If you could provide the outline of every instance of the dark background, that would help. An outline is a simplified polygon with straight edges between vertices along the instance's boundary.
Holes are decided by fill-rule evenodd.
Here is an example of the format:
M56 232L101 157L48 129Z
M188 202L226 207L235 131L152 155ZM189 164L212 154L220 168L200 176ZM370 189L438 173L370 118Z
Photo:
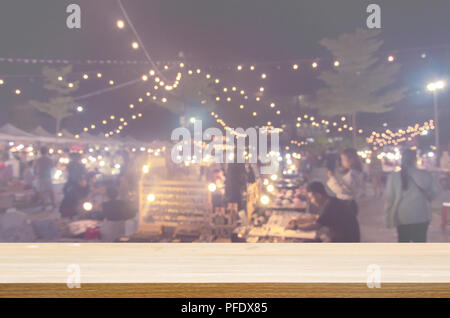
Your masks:
M286 0L123 0L126 8L153 59L160 61L174 61L182 51L185 60L198 65L232 85L238 84L250 92L264 83L266 96L310 95L322 84L315 78L319 72L309 70L290 72L291 63L317 58L327 58L329 53L317 43L323 38L332 38L365 26L367 5L374 1L345 0L334 1L316 0L312 1ZM2 0L0 6L0 58L30 58L84 60L89 59L146 60L142 50L133 51L129 44L135 39L129 29L120 31L115 26L116 19L123 18L115 0L38 0ZM381 130L383 122L388 122L390 127L403 126L432 119L432 98L424 89L426 82L437 76L448 77L450 62L449 44L450 16L450 0L421 1L409 0L375 1L381 8L383 50L386 56L393 54L402 66L400 81L410 88L407 98L397 105L394 111L386 114L361 116L361 124L368 128ZM0 77L8 80L6 85L0 88L0 125L15 117L13 109L23 106L30 99L42 99L42 85L39 77L42 64L34 65L19 63L0 62ZM125 114L131 97L138 97L145 87L143 83L81 101L88 111L70 118L64 124L69 130L76 131L94 120L101 121L108 113ZM171 129L178 124L176 116L149 102L140 105L145 118L127 127L125 133L145 139L169 138ZM150 69L149 65L122 66L118 65L75 65L75 71L102 71L105 79L123 82L136 78ZM253 119L250 112L257 109L258 105L250 105L246 112L241 112L227 104L220 104L217 112L233 127L261 124L268 120L277 123L270 114L260 110L261 116ZM80 4L82 12L82 30L70 30L66 28L66 6L71 3ZM445 123L450 119L448 90L440 95L442 138L449 141L450 130ZM258 76L247 71L244 75L228 69L238 65L257 65L258 73L267 72L269 80L262 83ZM105 81L84 81L76 95L81 95L106 87ZM49 130L53 130L52 121L44 115L38 114L39 121ZM23 90L21 97L10 94L17 86ZM419 58L422 53L428 54L426 59ZM28 77L10 77L24 74ZM279 118L284 122L290 118Z

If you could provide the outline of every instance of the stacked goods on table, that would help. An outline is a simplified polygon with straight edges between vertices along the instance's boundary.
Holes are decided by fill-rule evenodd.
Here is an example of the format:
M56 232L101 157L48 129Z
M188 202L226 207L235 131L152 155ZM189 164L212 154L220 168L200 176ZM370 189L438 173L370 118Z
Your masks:
M16 180L14 180L4 184L0 187L0 210L4 209L3 210L14 207L19 208L29 207L33 203L32 201L37 198L36 193L34 190Z
M180 181L158 180L155 180L141 183L140 198L140 224L136 237L145 237L147 231L151 236L159 226L161 235L164 240L195 241L208 228L211 222L211 208L209 192L206 184L202 182L187 180Z
M307 213L303 213L288 211L271 211L265 223L258 226L243 227L236 229L235 233L240 238L245 238L247 242L274 241L280 241L294 239L301 241L305 241L314 240L316 237L316 232L312 231L286 230L286 227L291 219L301 220L303 218L305 222L310 221L311 215Z
M278 190L275 194L275 205L279 207L303 208L306 208L306 199L304 187L302 185L296 189L282 189Z

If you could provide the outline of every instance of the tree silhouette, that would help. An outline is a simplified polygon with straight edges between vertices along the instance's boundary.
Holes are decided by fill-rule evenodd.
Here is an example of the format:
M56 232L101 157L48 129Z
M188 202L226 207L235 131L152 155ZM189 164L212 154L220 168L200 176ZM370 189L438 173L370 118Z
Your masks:
M42 102L33 100L29 103L39 111L53 117L56 121L56 133L60 132L61 123L64 119L73 115L74 102L73 98L69 96L65 96L77 90L79 86L79 81L70 82L66 79L72 71L72 66L71 65L60 68L52 68L45 66L42 71L44 78L44 89L45 89L51 92L48 102Z
M215 98L217 94L216 90L213 86L211 80L193 75L189 75L189 78L183 80L178 88L172 91L166 102L163 102L159 99L155 102L160 106L167 109L173 113L179 115L186 115L190 110L201 109L205 111L210 111L216 108Z
M318 90L316 101L310 105L317 108L322 115L346 115L351 116L353 129L353 145L356 141L357 117L358 112L375 113L381 113L389 111L393 104L403 99L407 89L403 87L395 87L396 78L401 66L397 63L388 63L376 56L383 42L379 37L380 32L376 30L369 30L357 29L354 33L341 35L336 39L323 39L319 43L330 51L335 59L339 62L339 66L331 70L323 71L318 78L325 83L326 87Z

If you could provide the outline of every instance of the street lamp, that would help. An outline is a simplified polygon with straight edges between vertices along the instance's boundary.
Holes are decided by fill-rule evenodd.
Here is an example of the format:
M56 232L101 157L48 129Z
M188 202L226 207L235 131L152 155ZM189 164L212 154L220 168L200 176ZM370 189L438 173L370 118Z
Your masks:
M427 84L427 90L433 93L434 114L435 128L435 135L436 157L436 165L439 166L440 153L439 140L439 128L438 113L437 92L445 88L446 84L447 83L443 80L436 80L438 81L431 82Z

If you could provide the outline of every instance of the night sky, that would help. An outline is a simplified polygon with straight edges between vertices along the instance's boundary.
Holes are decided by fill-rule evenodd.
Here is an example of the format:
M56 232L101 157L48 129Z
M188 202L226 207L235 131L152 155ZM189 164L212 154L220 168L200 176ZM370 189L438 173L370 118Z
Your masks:
M365 9L370 2L381 5L383 52L395 55L402 66L400 81L410 88L409 96L396 106L396 111L382 115L361 117L362 124L381 129L381 123L387 121L393 125L406 125L429 120L432 105L431 96L423 91L425 83L434 76L448 76L450 65L449 47L439 47L450 43L450 0L417 1L413 0L377 1L341 0L337 1L259 0L122 0L126 8L153 59L159 61L175 61L180 51L184 53L184 60L199 66L222 78L231 85L235 82L250 92L261 84L256 76L238 74L227 69L239 64L248 65L254 64L271 76L264 84L268 96L311 95L321 84L316 78L318 73L307 70L294 75L288 71L293 62L320 57L329 57L329 53L317 43L323 38L333 38L364 26L367 14ZM0 6L0 58L32 58L82 60L109 59L146 61L141 50L133 51L129 45L134 38L130 30L119 30L114 26L117 19L123 18L115 0L38 0L2 0ZM27 100L43 98L39 76L42 65L0 62L0 78L8 78L8 86L0 88L1 123L13 120L15 107L24 108ZM66 120L64 126L75 132L94 119L99 121L111 112L126 113L130 98L142 92L144 83L81 101L88 111ZM141 106L146 118L126 128L125 133L141 138L151 139L160 138L167 139L172 128L177 125L177 117L147 101ZM75 72L100 71L108 78L123 82L136 78L150 69L149 65L125 66L75 65ZM218 111L233 127L254 125L258 122L246 111L245 115L227 104L220 104ZM65 9L70 2L80 4L82 11L82 30L68 30L65 25L66 16ZM442 122L450 120L450 95L448 91L440 96ZM82 95L105 87L105 83L85 82L75 95ZM30 123L39 123L52 130L52 121L38 113L36 119L29 119ZM22 87L24 93L19 97L11 95L11 88ZM258 123L271 120L269 114L262 113ZM443 128L441 133L448 141L450 133L449 128ZM421 53L427 53L426 60L420 58ZM27 78L9 77L27 74Z

